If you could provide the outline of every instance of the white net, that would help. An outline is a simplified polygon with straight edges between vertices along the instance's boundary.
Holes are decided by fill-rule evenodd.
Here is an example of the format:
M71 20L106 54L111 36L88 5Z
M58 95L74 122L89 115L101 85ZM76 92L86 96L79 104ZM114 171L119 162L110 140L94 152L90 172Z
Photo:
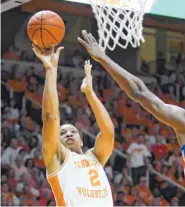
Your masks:
M149 11L152 5L153 0L90 0L93 11L97 20L99 37L99 43L103 50L107 48L110 50L114 50L117 45L125 49L128 45L130 43L132 47L138 47L141 41L144 42L144 39L142 34L143 28L143 19L144 13Z

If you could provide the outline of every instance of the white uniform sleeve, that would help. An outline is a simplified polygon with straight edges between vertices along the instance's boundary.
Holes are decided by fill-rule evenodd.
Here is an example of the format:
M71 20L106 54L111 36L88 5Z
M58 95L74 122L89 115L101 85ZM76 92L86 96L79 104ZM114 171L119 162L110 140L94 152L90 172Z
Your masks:
M148 149L145 145L143 145L144 153L145 158L146 157L151 156L151 154Z
M132 143L127 150L127 153L130 154L132 153L134 147L134 143Z
M1 161L2 165L7 165L5 164L9 165L10 164L9 153L9 149L7 148L4 152L2 156Z

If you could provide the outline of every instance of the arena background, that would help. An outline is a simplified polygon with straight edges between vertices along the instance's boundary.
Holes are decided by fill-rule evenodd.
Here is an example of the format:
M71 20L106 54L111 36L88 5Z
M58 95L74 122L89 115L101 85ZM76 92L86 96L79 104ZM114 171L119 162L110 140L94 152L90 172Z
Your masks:
M64 40L61 44L65 49L61 56L59 66L58 90L60 101L60 114L63 123L68 122L74 123L82 132L85 145L84 150L92 147L98 130L86 100L80 91L80 85L84 74L82 69L84 61L90 58L86 52L77 41L77 37L81 35L81 30L85 29L93 34L97 39L97 23L93 16L91 7L87 4L70 1L51 0L19 1L6 0L1 2L1 29L1 97L2 101L1 108L2 113L1 142L1 206L9 206L44 206L55 205L53 196L45 178L45 170L41 154L41 129L42 125L41 116L41 101L44 79L44 72L43 67L33 53L31 47L31 43L27 37L26 28L29 19L35 12L48 9L56 12L64 19L66 27L66 34ZM100 65L93 61L94 88L112 117L116 130L115 151L105 168L112 187L114 201L116 206L132 205L143 206L158 205L162 206L169 205L174 206L185 205L185 186L180 149L172 129L157 121L138 105L129 100ZM144 22L144 33L145 43L139 48L128 47L125 51L118 46L114 52L106 51L111 58L129 71L142 79L150 89L166 102L178 105L185 108L185 7L184 0L173 1L165 0L159 0L154 5L150 13L145 15ZM132 143L136 142L138 136L142 136L145 145L151 154L150 159L150 164L142 166L142 172L139 167L136 175L140 178L135 182L127 157L127 150Z

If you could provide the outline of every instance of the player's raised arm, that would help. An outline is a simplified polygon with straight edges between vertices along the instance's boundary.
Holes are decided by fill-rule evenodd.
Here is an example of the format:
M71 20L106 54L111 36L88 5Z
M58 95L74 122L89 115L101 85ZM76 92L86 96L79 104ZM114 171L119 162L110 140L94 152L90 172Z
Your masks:
M91 69L92 65L90 65L90 61L86 61L85 64L84 68L86 76L83 81L81 88L81 91L85 93L87 99L92 109L99 127L100 128L100 132L97 137L96 140L94 148L94 153L102 165L104 165L109 158L112 153L114 145L114 127L111 119L107 111L103 105L98 98L93 90L92 83Z
M87 33L86 31L81 31L84 39L78 38L79 42L84 46L92 57L92 58L101 63L104 68L108 71L119 85L131 99L141 104L145 109L151 113L158 119L163 122L172 127L179 133L185 133L185 110L179 107L171 105L166 104L151 92L140 79L131 74L122 68L117 64L110 59L101 49L92 35ZM185 144L185 140L179 137L178 136L180 145Z
M43 136L42 150L44 161L49 173L51 173L58 168L57 155L63 160L64 160L66 155L66 151L64 146L60 144L60 126L59 107L59 103L57 91L57 73L58 61L60 53L62 49L63 48L58 48L55 54L54 52L54 48L48 50L43 51L36 46L33 45L33 50L36 55L42 62L46 70L46 76L43 95L42 104L42 115L43 125L42 138Z

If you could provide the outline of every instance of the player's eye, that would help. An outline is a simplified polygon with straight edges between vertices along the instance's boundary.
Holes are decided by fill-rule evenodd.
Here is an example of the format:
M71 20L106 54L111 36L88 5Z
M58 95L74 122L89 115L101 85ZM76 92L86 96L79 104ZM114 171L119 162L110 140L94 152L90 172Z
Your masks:
M72 130L73 135L75 133L77 132L74 130Z
M64 135L66 133L63 131L59 133L61 134L59 135Z

